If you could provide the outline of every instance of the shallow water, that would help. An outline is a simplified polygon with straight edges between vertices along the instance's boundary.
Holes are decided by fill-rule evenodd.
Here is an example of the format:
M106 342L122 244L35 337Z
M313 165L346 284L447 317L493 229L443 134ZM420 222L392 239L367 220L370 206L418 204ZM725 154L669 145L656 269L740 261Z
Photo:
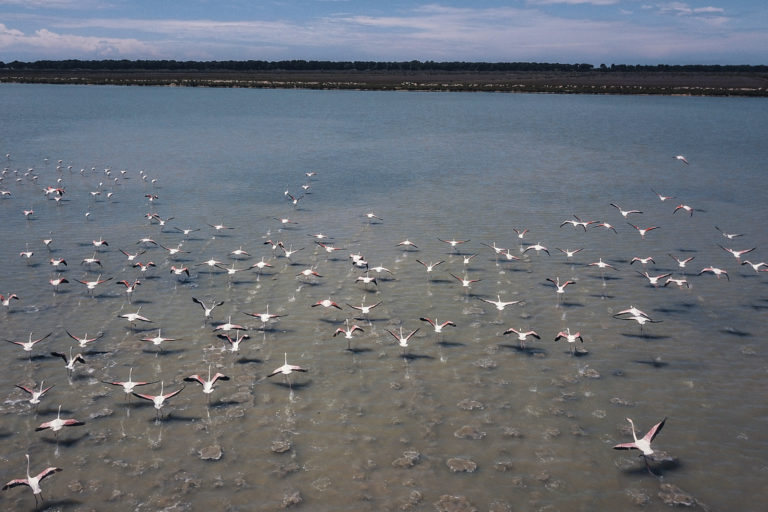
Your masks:
M757 510L764 499L768 439L764 401L766 361L762 332L768 300L767 273L756 273L718 246L755 250L742 258L762 262L766 253L764 167L767 103L745 99L225 90L2 85L0 106L9 116L0 130L0 151L10 154L0 188L12 194L0 200L3 267L0 292L21 297L0 311L4 339L22 340L54 333L28 354L10 343L3 347L7 369L1 376L0 434L5 438L0 473L4 481L24 476L24 453L30 453L33 473L51 464L64 470L42 482L51 509L176 509L442 510L454 495L480 510L620 510L644 502L646 509L665 509L661 485L674 484L694 498L701 508ZM653 446L673 459L651 464L660 479L648 473L637 452L613 451L612 445L631 440L627 417L642 431L668 417ZM157 415L151 404L102 382L126 379L131 367L135 380L162 381L165 392L185 386ZM156 267L141 275L118 250L142 250L136 241L145 236L189 252L173 257L157 245L143 248ZM68 376L62 360L49 354L76 345L65 332L103 336L81 351L87 361ZM638 272L681 274L670 254L695 257L685 270L691 288L653 287ZM212 328L230 317L248 327L249 337L233 355ZM349 264L353 251L393 272L368 287L354 280L365 273ZM243 269L265 257L274 267L228 274L196 265L211 257ZM60 403L63 414L86 422L55 434L34 428L53 418ZM209 399L187 375L207 375L209 365L231 379L219 382ZM634 304L658 322L640 327L612 315ZM37 386L55 384L35 411L15 384ZM628 219L642 227L661 226L642 239L610 203L644 211ZM5 490L7 507L33 508L28 488ZM613 223L617 231L559 225L573 216ZM71 281L53 293L51 256L68 259L62 275ZM207 323L192 297L225 302ZM583 336L576 355L555 334L567 327ZM405 352L386 331L420 329ZM348 319L364 328L350 342L332 333ZM541 335L522 349L508 328L534 329ZM309 371L266 378L285 358ZM325 232L341 250L328 254L307 235ZM66 192L59 204L41 192L60 177ZM132 327L119 315L139 309L153 322ZM75 279L111 277L90 296ZM420 316L455 322L438 337ZM290 260L264 243L269 238L299 250ZM264 312L283 315L262 329L259 320L242 314ZM547 278L575 281L559 299ZM142 279L130 302L118 280ZM698 272L710 264L727 269L730 280ZM499 311L479 298L523 301ZM366 319L348 306L381 302ZM483 244L495 244L522 259L508 261ZM140 339L158 334L173 338L159 348ZM103 266L89 270L80 261L96 252ZM311 187L294 208L283 191L298 195L306 183ZM430 277L416 260L443 262ZM171 219L163 228L144 216L150 211ZM323 277L306 280L296 275L310 265ZM330 296L343 310L310 306ZM618 269L602 271L587 265L601 258ZM170 266L189 265L190 277L171 275ZM471 240L453 250L437 238ZM479 280L467 290L450 273ZM551 254L520 251L540 241ZM646 268L630 262L635 256L655 258ZM680 202L694 206L694 215L673 211ZM252 256L235 259L228 254L241 246ZM556 247L583 250L568 260ZM729 241L714 228L745 234ZM27 246L35 252L29 262L18 256ZM101 236L110 244L97 250L91 242ZM159 382L136 390L158 394ZM235 229L217 232L207 224L220 223ZM395 247L408 237L419 249ZM512 228L530 229L521 243ZM651 189L677 198L660 202ZM363 214L373 211L384 220L369 222ZM298 223L284 226L274 219L286 216ZM173 228L199 228L187 237ZM50 255L41 240L53 238ZM688 166L671 158L685 153Z

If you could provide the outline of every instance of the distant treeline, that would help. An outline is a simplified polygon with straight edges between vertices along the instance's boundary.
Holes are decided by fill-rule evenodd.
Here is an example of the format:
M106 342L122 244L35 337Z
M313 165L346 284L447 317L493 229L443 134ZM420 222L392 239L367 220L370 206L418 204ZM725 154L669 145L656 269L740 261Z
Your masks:
M68 71L81 70L104 71L158 71L162 70L173 71L369 71L383 71L406 72L410 71L471 72L510 72L521 71L586 72L590 71L687 72L717 72L721 73L756 72L768 72L768 65L652 65L602 64L598 67L584 63L575 64L524 62L465 62L405 61L399 62L294 60L272 61L253 60L235 61L118 60L71 60L42 60L31 62L14 61L6 63L0 61L0 68L16 70L53 70Z

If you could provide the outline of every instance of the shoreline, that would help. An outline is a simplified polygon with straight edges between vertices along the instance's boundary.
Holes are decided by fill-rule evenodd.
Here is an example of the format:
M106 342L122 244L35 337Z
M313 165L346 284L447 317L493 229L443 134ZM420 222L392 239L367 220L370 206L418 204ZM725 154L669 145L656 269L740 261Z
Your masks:
M693 72L601 71L595 70L583 72L521 71L446 72L430 71L217 71L107 70L25 70L0 69L0 83L29 83L95 85L208 87L241 88L269 88L334 90L480 92L514 92L572 94L598 94L768 97L768 73L750 72Z

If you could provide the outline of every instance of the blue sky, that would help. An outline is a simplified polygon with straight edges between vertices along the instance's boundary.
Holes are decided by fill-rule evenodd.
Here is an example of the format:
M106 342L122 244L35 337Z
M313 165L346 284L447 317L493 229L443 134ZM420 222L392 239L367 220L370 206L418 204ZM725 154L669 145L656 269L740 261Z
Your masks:
M321 0L0 0L0 61L60 59L282 60L287 59L404 61L408 60L523 61L605 64L768 64L768 0L647 1L643 0L479 0L471 1Z

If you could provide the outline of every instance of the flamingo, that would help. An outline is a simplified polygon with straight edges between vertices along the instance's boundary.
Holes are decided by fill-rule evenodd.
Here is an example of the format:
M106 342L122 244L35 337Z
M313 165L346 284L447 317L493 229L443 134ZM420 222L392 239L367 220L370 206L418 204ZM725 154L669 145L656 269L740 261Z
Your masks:
M351 326L349 324L349 319L345 319L345 328L338 327L335 331L332 337L335 337L340 334L343 334L345 338L348 342L347 350L351 350L351 340L353 336L354 332L358 331L363 332L365 331L359 326L355 324Z
M479 282L482 280L480 279L468 279L466 276L462 278L452 273L449 274L457 280L457 281L461 282L463 288L465 288L469 289L472 283Z
M500 298L500 294L497 294L497 301L490 300L485 298L479 297L479 300L494 305L498 311L503 311L507 305L513 305L517 304L521 302L520 300L510 301L502 301Z
M363 302L360 306L354 306L347 303L347 305L353 309L360 311L363 316L367 317L371 310L376 307L382 303L382 300L372 305L366 305L363 297Z
M616 208L625 219L627 219L629 214L642 214L643 212L639 210L633 210L635 209L628 210L624 210L619 206L615 203L608 203L612 206Z
M546 280L554 284L556 288L556 293L558 297L565 293L565 289L568 285L577 283L575 281L567 280L562 284L560 282L560 278L557 276L555 280L550 278L546 278Z
M733 255L740 264L741 262L741 256L750 252L754 251L756 248L754 247L749 249L741 250L736 250L729 248L727 248L719 244L718 245L719 247Z
M568 224L572 225L575 229L578 227L582 227L586 233L587 227L588 226L597 222L598 221L582 221L578 216L574 215L575 220L568 219L564 221L560 224L560 228Z
M127 381L104 381L102 382L112 385L121 387L129 399L135 387L142 386L150 384L154 384L156 381L151 382L147 381L132 381L132 366L129 370L129 377Z
M393 336L398 343L400 347L402 347L404 352L407 349L410 338L414 336L419 330L418 328L412 331L408 335L403 335L403 329L401 325L398 334L388 329L387 330L388 333Z
M214 328L214 332L219 330L224 332L228 332L232 330L248 330L244 326L237 324L231 323L231 316L230 314L226 323L219 324Z
M544 252L548 255L550 255L548 249L539 242L539 243L534 244L529 246L524 249L523 253L524 253L530 250L535 250L537 253Z
M401 246L406 247L411 247L418 250L418 246L414 243L408 239L406 239L396 244L396 248Z
M579 331L572 334L569 328L565 328L567 330L558 332L558 333L554 339L555 342L561 339L565 339L571 346L571 354L574 355L575 353L575 342L578 340L582 342L584 341Z
M240 330L236 331L235 339L232 339L229 335L225 333L218 336L227 340L230 344L229 351L233 353L238 352L240 343L246 339L250 338L250 336L246 334L240 335L239 331Z
M716 230L720 232L723 236L729 240L731 240L737 237L743 236L743 234L733 233L729 233L722 230L717 226L714 226Z
M670 277L668 278L667 278L663 286L665 287L669 285L671 283L676 284L680 289L684 286L688 288L690 288L690 286L688 282L685 278L674 278Z
M192 301L198 304L203 308L205 320L211 317L212 313L215 308L224 304L224 301L217 302L213 301L210 306L203 302L202 300L192 296Z
M653 226L645 228L641 228L636 225L633 224L628 222L628 224L635 228L637 230L641 237L641 239L644 239L645 235L650 231L655 229L659 229L659 226Z
M296 365L288 364L287 359L287 353L284 353L284 364L281 366L275 369L269 374L267 376L268 378L278 374L283 374L288 382L289 386L291 386L291 383L287 376L294 372L307 372L308 370L300 366Z
M659 193L652 188L651 187L652 192L659 198L659 200L663 202L670 199L674 199L676 197L674 196L666 196Z
M434 268L438 266L443 263L444 263L444 259L437 262L432 262L431 260L428 264L418 259L416 259L416 263L417 262L425 267L428 276L433 272Z
M311 307L321 306L325 308L333 307L341 310L343 308L329 298L328 299L324 299L317 302L313 304L312 305Z
M62 274L56 274L58 275L54 278L50 279L49 282L53 287L54 288L54 292L58 292L58 287L62 284L69 283L69 280L68 280L60 275Z
M6 339L7 342L15 344L21 346L23 350L29 352L30 358L31 360L31 352L35 344L48 338L53 332L50 332L46 335L41 338L33 340L32 337L32 332L30 332L28 341L24 342L17 341Z
M705 273L711 273L719 279L723 274L729 281L729 276L726 270L720 268L709 266L711 267L706 267L701 270L698 275Z
M175 341L175 338L167 338L161 336L161 329L158 329L157 335L153 337L147 337L141 338L141 341L152 342L156 346L160 347L161 352L162 348L161 346L163 342L168 341Z
M649 262L651 262L655 264L655 260L651 257L633 257L631 261L630 260L630 265L634 263L635 262L640 262L642 266L646 266Z
M695 259L695 255L687 258L678 258L670 253L669 256L674 259L677 263L679 268L684 269L688 263L694 259Z
M573 250L567 249L555 248L567 256L566 257L566 258L571 259L574 255L583 250L582 248L578 248Z
M440 324L436 318L434 320L426 317L420 317L420 320L427 322L433 327L434 331L438 337L442 333L442 329L447 326L451 326L456 327L455 323L451 321L446 321Z
M633 442L616 444L613 448L619 450L629 450L636 449L640 451L644 459L648 471L652 473L647 457L648 457L654 454L651 444L663 427L667 418L665 417L662 421L656 424L648 430L648 432L640 439L637 438L634 424L632 419L626 418L631 426L632 435L634 440Z
M26 454L27 462L27 474L26 478L20 479L12 479L3 486L2 490L4 490L21 485L26 485L31 489L35 498L36 507L38 503L38 495L40 495L41 502L44 501L40 484L40 482L49 476L57 472L62 471L62 469L57 467L48 467L39 473L34 477L30 475L30 459L29 454Z
M126 280L123 280L116 283L125 286L125 290L129 300L130 304L132 295L136 288L136 286L141 285L141 281L139 279L135 279L132 283Z
M114 279L111 277L105 279L101 279L101 275L99 275L96 280L89 281L85 281L77 279L74 279L78 282L86 286L86 291L92 295L95 288L99 285Z
M244 312L244 314L257 318L259 318L262 324L261 327L263 329L269 321L273 319L282 317L287 315L284 315L269 313L269 305L266 306L266 311L262 313L250 313Z
M681 210L685 211L689 213L689 216L692 216L694 211L692 207L688 205L683 204L679 204L674 210L673 213L675 213L679 210Z
M74 335L65 329L65 331L69 337L78 342L80 348L84 348L90 343L97 340L102 337L104 333L100 332L96 337L90 338L87 337L87 333L85 333L83 337L78 337Z
M748 265L756 272L760 272L761 267L768 267L768 263L764 262L754 263L748 260L741 261L741 265Z
M0 304L1 304L5 307L10 307L10 301L13 300L20 300L20 298L14 293L12 293L7 296L0 294Z
M59 405L58 409L57 418L53 420L46 422L40 424L35 430L40 431L47 429L51 429L55 434L57 439L59 429L60 430L66 426L80 426L86 424L83 422L72 418L68 419L61 419L60 414L62 405Z
M673 158L687 165L690 164L684 155L677 155L673 157Z
M659 281L671 275L671 273L664 273L659 275L653 276L649 275L648 271L643 272L635 271L639 274L647 278L651 286L656 287L659 285Z
M540 336L533 330L526 331L518 330L514 328L509 328L503 332L503 335L507 335L512 333L516 334L519 341L520 345L523 350L525 349L525 341L528 336L533 337L540 340Z
M36 390L22 385L17 384L16 387L30 394L29 403L37 406L40 403L41 399L55 384L47 387L48 388L43 388L44 380L40 382L40 389Z
M164 405L165 401L175 396L181 392L184 388L184 386L175 391L168 393L164 394L164 383L165 382L161 381L161 390L159 395L152 395L132 392L133 395L139 398L153 402L154 406L156 410L156 420L160 418L160 411Z
M153 322L151 320L141 315L140 316L141 305L135 313L129 313L118 315L118 317L127 319L130 324L132 329L134 329L136 321L140 321L149 323Z
M219 380L226 381L231 379L227 376L218 372L211 376L211 366L209 363L208 372L208 378L206 379L201 377L197 374L192 375L188 377L184 378L184 381L191 382L197 382L201 384L203 393L210 395L213 391L215 383Z

